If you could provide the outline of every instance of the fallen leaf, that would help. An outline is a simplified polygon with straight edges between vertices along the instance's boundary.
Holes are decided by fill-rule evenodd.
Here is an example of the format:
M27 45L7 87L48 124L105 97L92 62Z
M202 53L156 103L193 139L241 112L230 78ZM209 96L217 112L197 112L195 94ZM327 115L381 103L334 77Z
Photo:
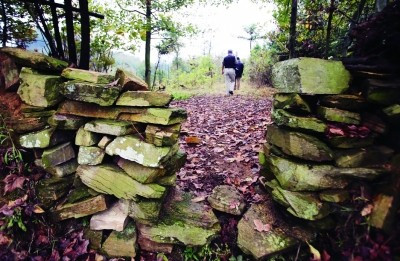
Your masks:
M21 189L23 188L24 183L26 179L25 177L14 175L16 174L10 174L5 177L3 181L4 181L5 184L4 189L4 195L9 192L11 192L18 188Z
M309 245L310 252L313 256L311 260L314 261L321 261L321 255L319 251L310 244L307 241L308 247Z
M263 224L261 220L256 219L252 222L254 222L255 228L257 231L262 232L269 232L271 229L271 225L269 224Z
M37 214L40 214L45 212L40 206L36 204L34 207L34 208L33 212Z
M368 216L370 213L371 215L371 213L373 209L373 205L371 204L366 205L364 208L363 208L361 212L361 216Z
M189 136L185 138L185 142L188 144L200 144L201 142L200 138L199 138L196 136Z

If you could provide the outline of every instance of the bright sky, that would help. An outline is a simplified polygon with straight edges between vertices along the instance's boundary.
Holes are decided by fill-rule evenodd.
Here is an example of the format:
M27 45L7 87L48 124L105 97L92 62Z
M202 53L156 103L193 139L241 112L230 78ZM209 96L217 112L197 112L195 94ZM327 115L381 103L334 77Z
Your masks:
M204 32L192 39L184 39L184 46L181 50L181 57L186 58L199 55L208 54L210 43L211 41L211 54L221 56L226 54L228 49L232 49L236 55L242 58L248 57L250 53L249 41L243 39L239 39L238 36L247 36L242 28L254 23L259 24L263 33L276 29L273 20L272 13L274 6L273 4L255 4L248 0L241 0L228 6L206 6L196 5L180 11L174 14L175 19L183 23L189 22L197 26L197 28ZM144 43L141 49L134 54L142 60L144 56ZM152 53L152 60L155 61L157 54L155 50ZM173 57L165 57L164 60L168 61ZM153 41L152 46L156 45L158 41Z

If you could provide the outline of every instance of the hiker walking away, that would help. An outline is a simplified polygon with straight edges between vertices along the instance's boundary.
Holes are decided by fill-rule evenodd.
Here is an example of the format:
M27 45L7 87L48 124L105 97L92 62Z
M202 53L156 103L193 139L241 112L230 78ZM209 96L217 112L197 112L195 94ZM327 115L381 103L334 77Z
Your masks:
M237 57L236 69L235 84L235 90L239 90L240 88L240 83L243 73L244 68L244 64L241 62L239 57Z
M228 54L224 59L222 65L222 73L225 77L225 80L227 95L233 95L233 92L235 84L235 73L236 63L236 59L232 52L232 50L228 50Z

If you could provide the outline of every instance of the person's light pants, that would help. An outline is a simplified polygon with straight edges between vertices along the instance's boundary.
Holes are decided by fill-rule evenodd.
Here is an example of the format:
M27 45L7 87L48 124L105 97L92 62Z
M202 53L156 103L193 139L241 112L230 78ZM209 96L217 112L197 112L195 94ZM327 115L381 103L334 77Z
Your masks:
M233 92L235 84L235 69L231 68L224 68L224 75L225 77L226 91L228 95L231 90Z

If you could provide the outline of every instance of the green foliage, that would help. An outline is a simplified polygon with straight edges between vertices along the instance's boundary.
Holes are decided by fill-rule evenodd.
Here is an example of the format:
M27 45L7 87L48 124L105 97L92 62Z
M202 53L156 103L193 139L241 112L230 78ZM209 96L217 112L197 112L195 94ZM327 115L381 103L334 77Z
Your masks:
M278 60L278 56L274 48L269 47L271 46L266 46L260 47L262 46L257 45L252 51L248 62L245 67L244 75L250 80L250 82L254 83L258 86L270 85L270 79L272 67Z
M225 244L221 246L217 245L218 244L210 245L212 244L208 244L201 247L187 247L185 248L183 253L183 257L185 261L201 261L205 260L210 261L220 261L225 260L229 257L228 261L241 261L244 259L240 255L236 257L232 255L230 250L228 246Z
M0 228L1 231L8 230L10 230L14 228L18 228L24 232L28 231L23 221L22 216L21 210L20 208L16 208L14 211L13 215L9 216L7 216L3 219L4 223Z
M3 154L2 162L6 165L8 165L13 162L21 163L23 159L22 158L22 154L20 150L17 147L12 137L12 130L7 127L6 121L3 115L0 115L0 147L2 147L7 148L5 152Z

